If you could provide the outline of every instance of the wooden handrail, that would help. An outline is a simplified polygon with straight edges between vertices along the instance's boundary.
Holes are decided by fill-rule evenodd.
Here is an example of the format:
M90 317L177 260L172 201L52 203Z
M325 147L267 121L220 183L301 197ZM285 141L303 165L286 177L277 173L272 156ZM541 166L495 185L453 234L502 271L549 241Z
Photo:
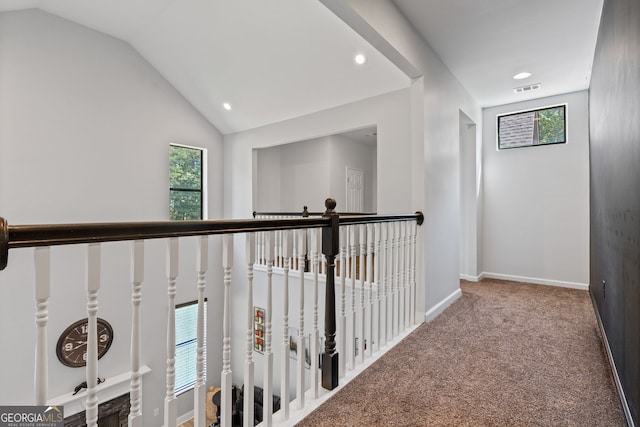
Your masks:
M26 225L10 226L5 219L0 218L0 271L8 265L8 249L45 246L139 240L206 235L225 234L293 229L314 228L328 226L330 220L322 218L304 218L257 220L223 220L140 222L59 224L39 225Z
M179 221L138 222L29 225L10 226L5 219L0 217L0 271L7 267L9 249L45 246L122 241L221 234L327 227L331 224L327 217L314 217L271 219ZM372 222L382 222L417 219L419 225L423 222L424 215L419 212L415 214L382 216L364 215L342 217L338 214L340 224L362 224Z

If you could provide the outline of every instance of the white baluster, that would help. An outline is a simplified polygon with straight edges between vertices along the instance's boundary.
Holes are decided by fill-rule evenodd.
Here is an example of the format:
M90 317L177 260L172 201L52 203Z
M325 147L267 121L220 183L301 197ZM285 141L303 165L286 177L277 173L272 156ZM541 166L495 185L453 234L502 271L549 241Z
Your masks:
M39 247L35 249L34 257L35 265L35 292L36 306L35 321L37 328L37 333L34 377L35 387L35 405L45 405L47 400L48 390L48 365L47 342L48 302L50 295L50 247Z
M261 233L257 233L256 238L256 252L257 264L262 265L263 263L263 247L264 249L263 240L263 233L259 232Z
M247 290L247 342L245 368L243 406L243 427L253 427L254 413L254 372L253 349L253 336L254 332L253 328L254 322L253 297L253 284L255 256L255 233L248 233L246 236L246 257L248 265L247 272L247 279L248 283Z
M281 230L280 232L279 230L274 232L274 267L278 268L282 268L281 259Z
M293 244L292 251L291 266L291 270L296 271L300 271L299 266L298 254L299 254L297 233L298 231L299 230L293 231L292 230L293 236Z
M395 261L394 289L395 298L394 337L395 338L401 330L402 308L401 282L402 268L402 245L401 226L402 222L398 221L393 223L396 235L396 249L394 263Z
M266 266L265 245L265 233L261 232L258 234L260 241L260 264Z
M280 242L280 230L277 230L273 232L273 267L276 268L283 267L280 263L280 251L281 247ZM281 217L277 216L276 215L276 219Z
M406 221L403 223L404 229L404 245L405 249L404 254L404 271L403 290L405 295L403 300L405 305L404 314L404 322L405 328L410 325L410 309L411 305L410 301L411 297L410 274L411 241L410 232L411 222Z
M411 323L412 325L416 323L416 317L415 319L416 311L416 267L417 245L417 221L412 221L411 242L411 255L410 259L411 265L411 276L410 280L411 288L411 302L410 307Z
M281 255L283 259L283 330L281 366L281 408L284 421L289 418L289 398L290 394L289 385L290 370L289 347L289 277L290 263L293 245L291 232L288 230L281 231ZM302 342L298 342L298 364L304 357L304 339Z
M301 232L301 240L295 239L295 243L296 247L295 252L298 255L297 266L298 271L302 274L305 272L305 263L306 241L306 230L299 230L295 232L297 233Z
M299 314L298 337L298 341L304 341L304 288L305 284L304 267L304 263L306 251L306 235L307 231L301 229L296 232L297 236L296 253L298 261L300 277L299 298ZM298 359L297 369L296 388L297 409L303 409L305 405L305 374L304 363L300 363ZM312 383L313 381L313 372L312 374ZM285 357L289 353L285 353Z
M359 362L363 364L365 357L365 344L366 340L365 333L365 329L366 325L365 320L365 264L366 248L366 240L365 225L358 225L359 239L359 254L357 259L359 260L359 271L360 293L360 304L358 312L360 327L359 335L360 337L359 344L360 348L359 357ZM356 282L354 280L354 288Z
M348 226L349 231L350 257L351 275L350 273L351 285L351 321L349 324L349 337L348 341L350 369L355 369L356 336L356 304L355 306L356 298L356 256L357 252L356 235L356 226Z
M398 287L399 287L398 291L400 296L400 322L398 328L399 331L403 331L406 327L407 303L406 297L407 297L406 289L407 283L407 244L406 221L401 221L397 224L400 230L400 256L399 254L400 262L400 269Z
M406 311L407 313L405 319L407 326L412 326L411 319L411 253L411 227L413 226L413 222L406 222L407 246L405 250L406 278L405 287L407 296L406 301L407 306Z
M398 275L399 279L398 283L399 291L398 289L399 299L399 320L398 327L399 331L404 330L406 326L405 318L406 312L406 281L406 232L405 221L398 222L399 232L399 273Z
M231 271L233 264L233 234L224 234L222 239L223 247L222 259L224 292L223 327L223 357L222 361L223 367L221 375L221 427L232 427L232 382L231 359L231 338L230 334L231 322Z
M400 282L401 266L400 257L401 247L400 222L394 222L394 233L395 239L394 252L395 256L394 261L394 296L395 306L394 326L393 335L395 339L399 332L401 313L400 315Z
M395 288L395 301L396 305L395 310L395 328L393 332L394 339L400 332L400 324L402 317L401 305L402 297L400 290L401 284L400 280L402 272L402 238L400 225L403 223L397 220L394 225L396 239L395 264L395 274L394 278Z
M278 248L278 263L280 268L284 268L284 232L285 231L281 230L277 232L279 236L278 243L279 243Z
M389 300L390 300L389 283L391 264L391 247L390 243L391 237L389 227L389 223L384 222L382 225L383 253L381 279L383 302L382 306L383 312L381 316L382 326L382 344L385 345L389 340L389 323L391 316Z
M367 347L368 356L372 356L374 343L373 340L374 336L373 331L373 279L373 262L375 246L374 248L374 229L373 224L370 223L366 225L367 233L367 255L366 259L367 265L367 274L366 276L368 284L369 293L369 297L365 319L368 326L368 333L365 339L368 338L368 349Z
M205 287L206 283L205 279L208 268L208 236L202 236L197 239L196 271L197 275L198 305L197 322L197 349L196 372L196 382L194 388L194 417L195 427L206 427L206 395L205 372L204 366L205 358L205 345L204 341L205 327L204 320L205 322Z
M376 349L380 349L381 345L381 318L382 314L381 303L381 286L382 282L381 273L381 263L382 259L381 246L381 223L374 223L375 241L375 255L374 274L376 293L376 312L374 318L375 327Z
M339 358L339 375L342 379L346 372L346 362L348 353L346 349L347 336L346 329L346 291L347 251L348 241L347 226L339 227L340 255L339 253L341 293L340 316L338 323L338 329L337 333L338 339L338 352L344 356Z
M322 274L326 275L326 260L323 254L321 254L321 249L320 247L319 254L319 273Z
M175 392L175 322L175 306L176 284L178 273L179 249L179 243L178 238L171 238L167 240L167 261L166 270L168 281L167 293L168 297L167 336L167 357L166 380L166 395L164 405L164 427L175 427L177 423L177 404Z
M101 248L99 243L90 243L87 249L87 302L88 324L86 369L87 394L86 413L86 422L88 427L96 427L98 418L97 380L98 370L97 329L98 291L100 287L100 250Z
M393 337L393 320L394 316L393 311L393 279L394 275L393 270L393 239L394 241L393 232L394 230L393 223L386 223L387 231L387 237L388 247L386 253L386 267L385 290L387 297L387 342L391 341Z
M395 325L396 313L395 296L396 298L395 289L395 280L396 276L395 273L397 269L396 256L397 252L395 230L396 232L395 223L393 222L388 224L389 240L390 245L388 259L388 293L391 305L389 313L390 322L388 332L388 341L392 340L395 336Z
M311 358L311 385L312 395L314 399L319 396L320 378L319 365L320 343L320 335L318 323L318 286L320 270L319 260L321 253L321 230L315 227L311 233L312 237L313 279L313 310L310 348Z
M141 380L140 366L141 350L141 331L140 308L142 297L142 283L144 279L144 240L138 240L131 243L131 263L132 305L131 338L131 369L132 375L130 389L130 400L131 406L127 424L132 427L142 427L141 389L142 387Z
M265 317L265 345L264 358L266 365L264 369L263 408L263 423L268 427L272 426L273 412L273 364L272 341L272 291L273 285L272 281L274 258L274 231L266 232L265 241L265 250L267 266L267 299Z

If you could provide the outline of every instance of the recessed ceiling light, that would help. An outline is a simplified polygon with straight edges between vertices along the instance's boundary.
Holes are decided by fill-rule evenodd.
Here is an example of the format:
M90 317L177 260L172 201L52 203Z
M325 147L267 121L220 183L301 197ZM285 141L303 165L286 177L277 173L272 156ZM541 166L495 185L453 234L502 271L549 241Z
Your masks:
M357 54L354 58L355 62L360 65L364 64L366 61L366 56L363 54Z
M230 110L232 109L231 105L227 102L225 102L224 104L223 102L223 106L226 110Z
M515 74L513 77L513 79L519 80L521 79L525 79L531 76L532 74L529 72L520 72L522 73Z

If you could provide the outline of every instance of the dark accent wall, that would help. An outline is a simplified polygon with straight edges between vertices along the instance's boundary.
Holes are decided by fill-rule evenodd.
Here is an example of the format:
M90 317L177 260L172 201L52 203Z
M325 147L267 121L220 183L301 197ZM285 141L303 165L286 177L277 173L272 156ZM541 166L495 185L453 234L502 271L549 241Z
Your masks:
M640 344L640 111L640 0L605 0L594 61L590 92L590 225L591 237L590 260L590 290L593 296L605 330L619 377L635 424L639 425L640 388L639 379Z

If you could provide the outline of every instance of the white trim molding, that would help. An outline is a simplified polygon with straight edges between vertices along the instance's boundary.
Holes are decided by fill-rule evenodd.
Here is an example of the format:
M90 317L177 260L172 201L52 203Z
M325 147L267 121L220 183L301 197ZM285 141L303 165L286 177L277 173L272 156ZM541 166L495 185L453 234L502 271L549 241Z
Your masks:
M460 279L462 280L466 280L472 282L478 282L482 280L484 276L485 275L481 274L477 276L472 276L464 274L460 274Z
M106 402L130 391L130 382L132 375L131 371L112 377L106 378L106 380L97 386L99 400L99 404ZM73 415L86 410L87 389L83 389L74 395L72 392L52 398L47 401L47 405L56 406L64 406L64 413L65 417ZM148 366L144 365L140 367L140 375L143 376L152 371Z
M479 277L481 281L482 278L505 280L536 284L560 287L589 291L589 285L584 283L570 282L554 280L511 275L487 272L483 272Z
M446 297L427 311L425 314L425 322L429 322L434 319L459 298L462 296L462 292L460 288L458 289Z

